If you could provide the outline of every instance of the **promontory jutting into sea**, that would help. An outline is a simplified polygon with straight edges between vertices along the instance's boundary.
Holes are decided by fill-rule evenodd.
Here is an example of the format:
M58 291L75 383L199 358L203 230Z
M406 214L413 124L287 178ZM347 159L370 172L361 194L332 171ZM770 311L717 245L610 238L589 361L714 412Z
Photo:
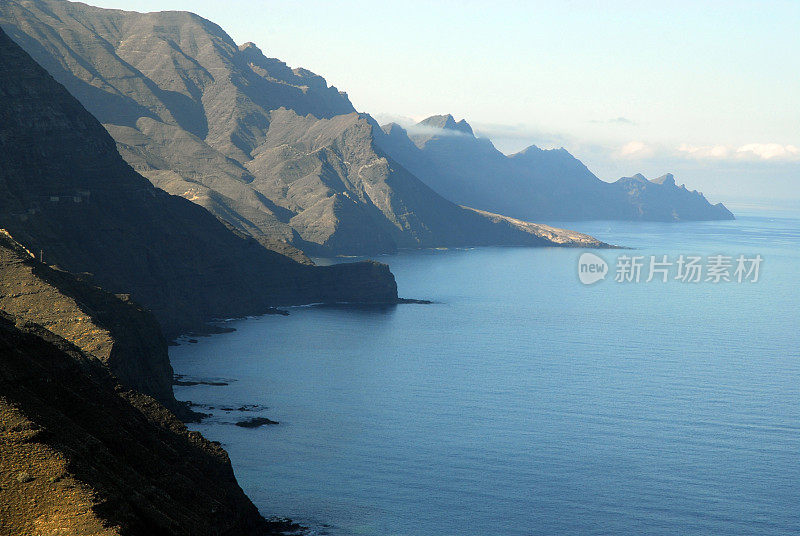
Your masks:
M3 0L0 17L0 535L357 535L800 534L800 338L796 268L800 262L800 139L792 121L800 82L785 76L798 61L797 5L641 5L463 4L324 2L193 4L185 0L93 0L98 6L64 0Z

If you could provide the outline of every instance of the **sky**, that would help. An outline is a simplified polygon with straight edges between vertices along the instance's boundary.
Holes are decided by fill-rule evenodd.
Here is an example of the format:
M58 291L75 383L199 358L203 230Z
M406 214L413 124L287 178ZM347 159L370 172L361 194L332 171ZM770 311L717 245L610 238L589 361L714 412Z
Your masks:
M490 138L501 151L511 154L533 144L547 148L564 146L605 181L640 172L652 178L670 171L690 188L704 191L713 202L746 203L757 200L800 200L800 0L776 1L523 1L389 1L127 0L86 0L93 5L140 11L190 10L219 24L238 43L253 41L268 55L315 72L348 94L356 109L373 115L380 121L414 122L434 114L450 113L469 122L478 135Z

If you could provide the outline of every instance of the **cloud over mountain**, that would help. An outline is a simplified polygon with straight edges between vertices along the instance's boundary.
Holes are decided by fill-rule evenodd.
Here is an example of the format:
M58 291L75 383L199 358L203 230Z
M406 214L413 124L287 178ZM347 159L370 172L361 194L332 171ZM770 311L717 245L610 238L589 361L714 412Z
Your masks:
M750 143L740 146L720 145L700 145L682 144L677 147L677 152L682 155L698 159L719 159L769 161L793 161L800 160L800 148L790 144L768 143Z

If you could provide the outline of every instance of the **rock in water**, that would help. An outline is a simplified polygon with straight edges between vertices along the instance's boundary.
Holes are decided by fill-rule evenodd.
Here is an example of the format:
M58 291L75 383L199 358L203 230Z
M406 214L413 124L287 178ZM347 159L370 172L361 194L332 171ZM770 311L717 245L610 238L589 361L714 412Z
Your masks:
M275 425L280 424L276 421L273 421L267 418L263 417L256 417L240 421L235 423L236 426L247 428L254 428L259 427L265 425Z

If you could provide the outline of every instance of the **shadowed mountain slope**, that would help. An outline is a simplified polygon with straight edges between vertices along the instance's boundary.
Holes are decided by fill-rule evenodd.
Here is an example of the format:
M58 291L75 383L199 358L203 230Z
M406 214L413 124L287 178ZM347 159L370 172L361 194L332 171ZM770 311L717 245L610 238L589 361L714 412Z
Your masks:
M174 398L172 387L173 371L169 361L167 345L158 323L151 313L136 304L126 295L112 295L67 272L53 268L42 263L4 231L0 229L0 309L22 320L35 323L62 337L103 362L126 386L153 397L182 418L193 418L192 412Z
M191 13L169 12L143 14L104 9L58 0L10 0L0 11L0 23L12 37L74 94L108 128L124 158L156 186L197 203L231 225L271 246L285 242L312 254L364 254L393 251L399 247L483 245L554 245L529 229L510 226L448 202L384 152L375 141L384 134L369 116L355 113L346 95L331 87L321 77L265 56L253 43L238 46L216 25Z
M22 322L0 311L0 533L10 535L32 534L97 535L254 536L279 533L285 524L268 524L238 486L226 452L218 445L187 429L171 413L151 398L122 387L98 360L38 325Z
M464 120L456 122L451 115L431 116L406 130L395 124L383 126L386 136L377 141L386 152L443 196L458 203L529 220L590 220L594 219L671 221L732 219L733 215L721 204L711 205L701 193L676 186L674 179L646 184L636 180L622 179L610 184L599 179L565 149L543 150L534 145L508 158L496 149L488 139L475 137L471 128Z
M157 189L122 160L111 137L92 115L0 30L0 170L0 226L31 251L44 253L44 261L77 274L88 272L95 282L113 293L130 293L134 299L154 312L168 336L197 327L208 318L262 313L269 306L315 302L352 301L388 302L396 300L396 284L387 266L371 262L322 267L303 265L265 248L252 238L230 230L201 207Z

